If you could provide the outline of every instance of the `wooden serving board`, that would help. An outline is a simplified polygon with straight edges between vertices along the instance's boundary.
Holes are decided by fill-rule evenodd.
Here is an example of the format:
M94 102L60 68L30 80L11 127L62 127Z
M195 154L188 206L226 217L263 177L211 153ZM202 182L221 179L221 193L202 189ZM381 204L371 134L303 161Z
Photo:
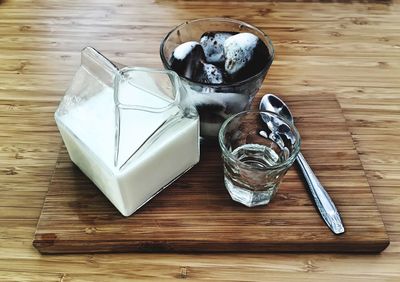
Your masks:
M62 147L38 224L33 244L41 253L131 252L267 252L271 251L342 252L380 252L390 244L384 226L339 105L333 96L322 95L282 96L296 117L296 124L302 136L302 151L341 212L346 230L345 234L338 236L331 233L322 220L309 197L303 180L295 167L291 168L285 178L276 197L268 206L249 208L232 201L223 184L223 173L219 150L217 144L203 144L200 163L130 217L124 218L106 198L80 171L70 160L66 148ZM259 96L253 104L258 105Z

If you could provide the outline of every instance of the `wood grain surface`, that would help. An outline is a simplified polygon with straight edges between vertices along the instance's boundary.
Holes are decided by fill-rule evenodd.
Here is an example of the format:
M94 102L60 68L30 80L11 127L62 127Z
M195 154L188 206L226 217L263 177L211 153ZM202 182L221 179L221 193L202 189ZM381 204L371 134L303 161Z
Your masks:
M400 275L400 151L399 145L400 111L400 1L376 1L324 3L247 1L243 2L213 1L129 1L119 0L57 1L1 0L0 5L0 267L0 281L97 281L168 280L191 279L195 281L277 281L287 280L328 281L399 281ZM32 245L32 239L61 144L61 139L53 119L53 114L62 95L79 64L81 48L92 45L112 59L130 65L161 67L158 52L159 43L164 34L175 25L186 20L210 16L228 16L246 21L264 30L273 40L276 52L276 57L261 91L295 95L335 95L340 103L392 244L380 255L321 254L118 254L63 255L41 256Z
M288 104L296 118L295 123L302 135L302 151L340 211L346 228L346 234L336 236L327 228L314 207L304 184L304 180L294 166L289 170L274 200L266 207L248 208L232 201L224 186L222 163L219 146L215 142L201 146L201 162L130 217L124 218L92 183L71 161L64 146L61 150L40 217L33 244L42 253L147 252L259 252L273 251L297 252L378 252L383 250L389 243L383 223L341 110L334 96L307 95L281 96ZM254 102L254 106L258 105L262 95L258 95Z

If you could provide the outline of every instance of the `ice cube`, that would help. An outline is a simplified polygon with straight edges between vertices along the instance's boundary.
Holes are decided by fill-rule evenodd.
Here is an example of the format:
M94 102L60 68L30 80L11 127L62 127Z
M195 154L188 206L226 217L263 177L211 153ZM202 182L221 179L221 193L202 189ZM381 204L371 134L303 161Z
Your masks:
M226 39L237 33L225 32L207 32L202 35L200 39L200 43L203 48L205 55L207 63L216 63L223 64L225 60L224 51L224 43Z
M201 123L200 130L202 136L217 136L219 129L221 125L229 115L226 112L226 106L223 101L213 96L197 93L192 96L192 102L195 106L199 114Z
M239 33L226 39L224 44L225 62L225 70L232 79L237 80L247 78L261 71L269 61L269 54L268 49L264 43L255 35L250 33Z
M217 67L215 65L202 62L201 61L201 66L198 71L193 78L194 81L202 83L213 84L221 84L224 82L223 77L223 71Z
M197 71L203 67L201 62L205 60L204 52L202 46L198 42L194 41L188 41L177 46L174 50L170 59L170 64L172 69L180 75L185 77L189 79L192 79Z

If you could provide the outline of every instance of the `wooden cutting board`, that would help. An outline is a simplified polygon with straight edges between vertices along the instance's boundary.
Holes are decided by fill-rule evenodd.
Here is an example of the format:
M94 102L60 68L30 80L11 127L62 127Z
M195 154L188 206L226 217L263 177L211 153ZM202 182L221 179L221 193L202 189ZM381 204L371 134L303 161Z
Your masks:
M201 162L129 218L123 217L106 198L80 171L70 160L66 148L62 147L47 194L34 238L33 245L42 253L133 252L267 252L271 251L342 252L380 252L390 244L384 226L339 105L333 96L322 95L282 96L296 117L296 124L302 136L302 151L341 212L346 230L345 234L338 236L331 233L322 220L309 197L303 180L295 167L291 168L285 178L276 197L268 206L249 208L232 201L223 184L223 173L219 150L217 144L202 144ZM260 97L256 97L256 106Z

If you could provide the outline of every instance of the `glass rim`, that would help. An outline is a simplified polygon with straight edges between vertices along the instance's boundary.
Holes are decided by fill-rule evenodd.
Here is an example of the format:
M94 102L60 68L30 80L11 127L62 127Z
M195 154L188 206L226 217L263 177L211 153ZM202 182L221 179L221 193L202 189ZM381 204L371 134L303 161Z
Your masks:
M230 117L224 121L219 131L218 138L218 142L222 152L223 157L226 157L232 161L240 164L244 168L262 171L267 171L287 166L288 164L292 164L297 157L300 151L301 143L301 138L299 133L295 125L288 120L282 116L270 111L247 110L235 114ZM255 167L241 161L231 153L225 145L223 140L225 131L229 123L237 117L249 114L259 114L264 113L270 114L278 118L287 124L297 137L294 145L294 149L291 153L289 157L283 162L276 165L269 166L268 168Z
M270 45L271 49L267 47L270 52L271 57L269 61L262 70L255 74L247 78L233 83L225 84L202 83L194 81L185 77L179 75L179 78L183 80L194 84L207 86L212 87L234 87L243 85L266 74L271 65L274 60L275 54L275 49L273 45L272 41L268 35L258 28L252 25L242 21L234 19L223 17L209 17L207 18L202 18L186 21L176 26L166 34L161 42L159 51L161 60L164 66L169 70L173 71L167 59L164 54L163 50L166 42L170 35L177 30L182 27L189 24L198 22L207 21L227 22L232 23L238 24L240 26L245 26L262 34L263 36Z

